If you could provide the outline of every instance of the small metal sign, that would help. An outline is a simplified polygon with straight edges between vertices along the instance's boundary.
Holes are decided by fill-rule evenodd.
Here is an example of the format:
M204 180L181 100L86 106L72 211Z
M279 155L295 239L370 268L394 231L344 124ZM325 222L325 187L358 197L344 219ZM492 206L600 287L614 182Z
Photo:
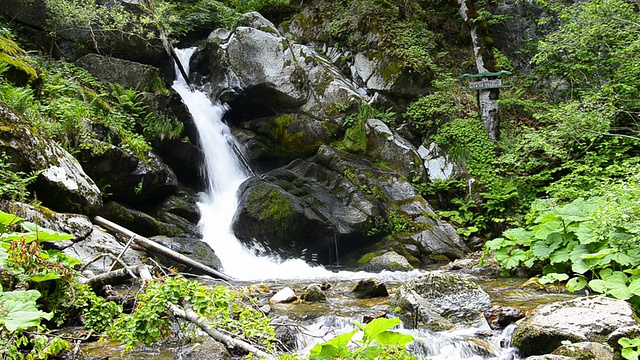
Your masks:
M470 90L474 90L489 89L498 88L502 87L502 84L501 79L496 79L492 80L486 80L475 82L470 82L468 86L469 91Z

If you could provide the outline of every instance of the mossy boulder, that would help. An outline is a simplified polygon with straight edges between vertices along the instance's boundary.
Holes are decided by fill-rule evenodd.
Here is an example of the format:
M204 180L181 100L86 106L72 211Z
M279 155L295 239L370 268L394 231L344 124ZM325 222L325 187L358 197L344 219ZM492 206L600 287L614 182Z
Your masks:
M424 328L432 330L444 330L459 327L480 327L487 326L483 313L490 308L490 299L488 294L466 276L446 272L434 271L414 279L408 283L399 287L390 308L403 322L407 328Z
M555 350L551 354L565 356L575 360L614 360L614 353L610 346L593 342L581 342L579 343L564 344Z
M513 345L518 348L523 356L548 354L552 352L567 340L573 342L606 342L608 336L619 328L638 325L631 306L626 301L599 296L583 297L568 301L539 306L521 322L513 337Z
M16 85L21 86L33 82L38 79L38 75L36 71L24 58L26 52L22 49L12 40L6 36L0 35L0 64L5 64L9 67L4 77L8 80Z
M307 287L304 293L300 297L302 301L309 302L326 302L327 300L326 294L322 290L320 286L316 284L312 284Z
M149 92L153 93L166 90L166 85L160 74L159 69L152 66L132 61L106 56L95 54L88 54L75 61L75 64L85 69L97 78L106 83L116 83L124 87L130 88L134 88L138 91Z
M351 291L355 296L357 298L364 299L368 298L385 297L389 296L389 294L386 285L383 283L374 279L367 279L365 280L360 280Z
M409 271L414 269L412 265L411 265L406 258L396 252L390 251L374 257L369 260L364 262L362 266L365 271L375 272L388 271Z
M26 173L41 172L30 188L44 205L56 211L88 214L95 213L102 204L102 193L91 178L87 175L78 161L72 155L52 141L37 135L27 122L22 119L4 104L0 104L0 152L6 153L14 167L14 171L21 171Z

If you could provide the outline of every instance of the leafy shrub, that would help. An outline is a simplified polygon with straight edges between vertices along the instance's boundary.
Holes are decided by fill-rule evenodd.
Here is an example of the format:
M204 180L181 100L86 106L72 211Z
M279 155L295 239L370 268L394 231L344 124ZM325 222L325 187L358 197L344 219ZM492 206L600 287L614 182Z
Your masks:
M317 345L310 352L309 360L326 360L338 358L343 359L404 359L406 360L417 359L417 357L407 352L405 346L414 340L411 335L390 331L393 327L401 324L400 320L396 318L378 318L365 325L355 322L358 328L348 333L339 335L328 341ZM353 340L354 335L359 331L362 332L362 340L358 341ZM355 347L348 346L353 342Z

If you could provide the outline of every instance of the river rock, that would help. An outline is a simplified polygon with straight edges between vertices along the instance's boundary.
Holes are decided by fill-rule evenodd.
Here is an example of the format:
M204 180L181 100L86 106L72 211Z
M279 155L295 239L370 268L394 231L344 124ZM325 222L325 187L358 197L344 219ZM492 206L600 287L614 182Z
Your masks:
M565 356L560 355L546 354L545 355L531 356L526 358L525 360L574 360L573 358Z
M285 287L276 293L270 300L271 303L290 303L296 301L298 298L294 291L290 288L289 287Z
M369 279L365 280L360 280L352 290L351 292L358 298L364 299L368 298L385 297L389 296L387 288L385 284L374 279Z
M14 164L14 171L22 171L26 173L41 171L35 182L30 186L40 201L46 206L57 211L64 212L94 213L102 204L102 193L91 178L87 175L78 161L70 154L52 141L39 136L31 129L29 124L18 116L4 104L0 104L0 122L2 126L0 132L0 152L6 153L10 162Z
M568 301L539 306L523 320L513 336L513 344L524 356L545 354L550 353L560 346L565 339L574 342L605 342L610 334L619 328L638 325L638 321L634 317L633 309L627 302L600 296L584 297Z
M308 302L326 302L327 298L325 293L322 290L320 286L316 284L311 284L313 285L309 285L301 297L301 300Z
M390 308L403 322L406 327L412 329L425 328L436 331L452 329L456 327L488 327L483 314L491 305L489 295L466 276L446 272L434 271L414 279L398 288Z
M364 270L372 272L391 271L408 271L413 270L413 268L406 258L399 254L395 252L391 251L375 257L370 260L363 265Z
M581 342L577 343L565 344L553 351L553 355L559 355L566 356L572 359L579 360L614 360L614 353L611 347L599 343L591 342Z
M524 317L526 314L524 310L520 308L516 307L502 306L493 306L484 313L485 317L489 324L492 329L496 330L504 328L509 325Z
M231 355L225 346L221 343L215 340L207 338L205 340L199 343L194 344L189 350L184 352L180 358L186 360L231 360Z
M182 237L169 237L161 235L148 238L158 243L163 246L168 248L188 257L193 260L217 270L222 271L223 269L221 261L210 246L204 242L198 239ZM181 272L196 273L202 273L197 269L191 268L165 256L154 255L162 264L171 264Z

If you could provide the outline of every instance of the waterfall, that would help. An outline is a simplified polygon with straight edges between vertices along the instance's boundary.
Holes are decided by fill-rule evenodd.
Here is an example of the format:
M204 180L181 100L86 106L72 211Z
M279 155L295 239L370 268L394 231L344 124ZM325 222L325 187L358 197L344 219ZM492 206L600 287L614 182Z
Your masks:
M205 192L201 195L198 203L202 215L200 223L204 240L212 247L222 263L225 273L239 280L285 279L330 277L331 272L321 267L312 267L299 259L283 261L273 258L255 255L252 251L245 249L232 232L231 227L237 204L236 193L240 184L250 176L233 149L237 146L229 128L221 119L227 109L225 105L211 102L206 93L197 89L191 89L177 70L177 78L172 87L178 93L189 110L196 125L205 160L203 171L207 187ZM189 61L196 48L175 50L187 73L189 73Z

